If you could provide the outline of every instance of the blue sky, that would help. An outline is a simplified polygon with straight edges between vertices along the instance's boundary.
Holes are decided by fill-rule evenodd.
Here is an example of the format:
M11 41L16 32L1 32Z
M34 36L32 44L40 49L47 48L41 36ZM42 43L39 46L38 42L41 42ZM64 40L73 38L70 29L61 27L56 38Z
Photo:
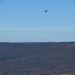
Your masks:
M0 0L0 42L53 42L70 41L75 41L75 1L73 0ZM43 12L47 9L49 11L46 13Z

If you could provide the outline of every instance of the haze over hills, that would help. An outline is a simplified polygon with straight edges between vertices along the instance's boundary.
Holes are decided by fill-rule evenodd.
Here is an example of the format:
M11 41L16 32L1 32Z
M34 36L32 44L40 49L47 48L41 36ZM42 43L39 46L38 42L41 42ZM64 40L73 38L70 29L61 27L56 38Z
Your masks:
M48 71L53 72L68 71L75 71L75 42L40 42L36 43L38 42L32 43L34 42L28 43L22 42L24 43L0 43L0 75L25 75L29 73L37 72L41 71L39 72Z

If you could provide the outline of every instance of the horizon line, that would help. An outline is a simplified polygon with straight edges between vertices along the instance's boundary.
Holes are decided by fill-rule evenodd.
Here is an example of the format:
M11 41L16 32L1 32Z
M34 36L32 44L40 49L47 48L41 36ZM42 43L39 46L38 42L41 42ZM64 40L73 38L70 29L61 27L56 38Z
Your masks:
M75 41L42 41L38 42L34 41L30 42L17 42L19 41L15 42L16 41L12 42L0 42L1 43L75 43Z

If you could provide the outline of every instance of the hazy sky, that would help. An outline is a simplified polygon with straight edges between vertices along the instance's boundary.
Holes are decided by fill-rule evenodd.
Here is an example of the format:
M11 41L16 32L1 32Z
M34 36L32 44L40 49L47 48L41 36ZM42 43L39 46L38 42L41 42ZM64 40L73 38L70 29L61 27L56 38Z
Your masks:
M56 42L63 41L75 41L75 1L73 0L0 0L0 42L49 42L56 41L54 42L58 41ZM44 12L47 8L48 12L46 13Z

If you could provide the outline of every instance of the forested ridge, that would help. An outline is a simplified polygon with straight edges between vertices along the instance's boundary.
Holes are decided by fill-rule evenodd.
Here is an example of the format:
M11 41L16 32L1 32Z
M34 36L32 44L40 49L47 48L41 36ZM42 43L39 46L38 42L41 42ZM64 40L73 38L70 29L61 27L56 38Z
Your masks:
M27 75L31 74L36 75L40 75L39 73L41 73L41 75L48 75L49 75L51 74L47 74L47 71L48 72L54 72L52 73L59 72L66 72L64 71L70 72L74 72L75 70L75 42L40 42L36 43L38 42L32 43L34 42L29 43L28 41L28 43L22 42L24 43L20 42L22 43L0 43L0 75ZM42 73L44 72L46 72L46 73L46 74L44 73L44 74Z

